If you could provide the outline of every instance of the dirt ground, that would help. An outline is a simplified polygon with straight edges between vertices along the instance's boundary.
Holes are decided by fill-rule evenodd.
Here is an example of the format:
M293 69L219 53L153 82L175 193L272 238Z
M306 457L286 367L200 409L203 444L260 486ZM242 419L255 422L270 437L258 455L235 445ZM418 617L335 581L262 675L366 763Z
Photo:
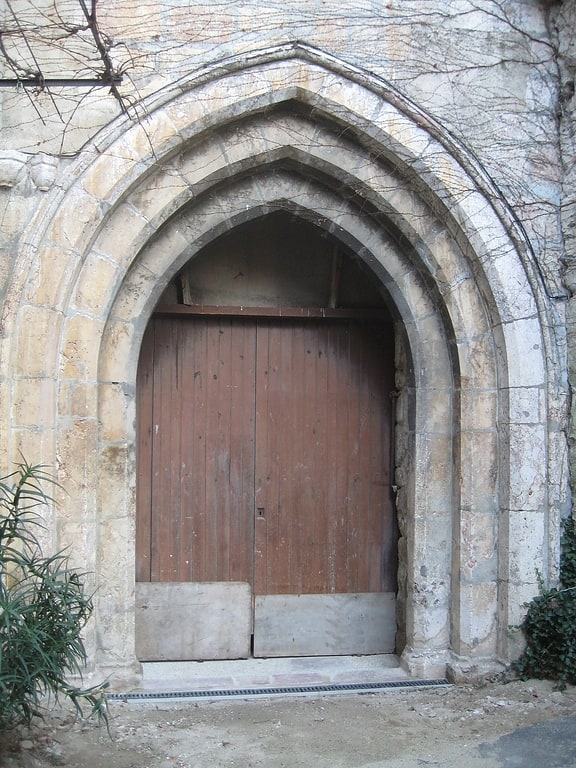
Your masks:
M576 687L557 692L552 683L542 681L465 685L425 689L388 689L377 693L292 696L211 701L114 701L110 703L110 733L92 721L75 721L66 710L55 710L46 722L20 734L11 744L5 744L0 759L1 768L46 768L57 765L73 768L248 768L263 766L271 768L418 768L425 765L446 768L492 768L503 766L539 767L576 766L576 753L571 747L576 720ZM559 757L558 744L564 734L570 736Z

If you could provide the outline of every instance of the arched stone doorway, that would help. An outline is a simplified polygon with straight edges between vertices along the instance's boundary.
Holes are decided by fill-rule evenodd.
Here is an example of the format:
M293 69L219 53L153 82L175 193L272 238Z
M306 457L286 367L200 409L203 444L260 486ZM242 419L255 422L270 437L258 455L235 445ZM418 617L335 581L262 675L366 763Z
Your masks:
M507 628L521 619L524 602L536 592L536 570L552 575L557 563L559 518L566 505L564 410L561 344L555 337L555 311L521 230L478 163L430 118L384 82L297 44L206 70L147 101L147 119L140 124L115 123L82 153L36 215L10 288L4 323L3 364L9 384L5 404L23 399L44 403L43 414L30 411L30 423L15 424L6 441L15 456L18 449L54 464L68 492L56 521L60 544L74 543L75 557L95 575L97 612L87 644L95 667L119 677L136 669L134 632L135 388L138 357L145 329L163 291L183 266L226 231L278 209L313 222L366 264L386 292L397 330L396 489L401 539L398 602L404 629L397 646L407 667L416 674L442 674L447 663L494 664L515 652ZM546 416L554 408L558 422Z
M140 357L137 396L137 575L136 650L140 660L239 658L254 656L336 655L394 652L396 631L397 539L393 491L394 330L381 289L359 260L338 247L337 241L305 220L279 210L227 232L196 256L164 293L146 332Z

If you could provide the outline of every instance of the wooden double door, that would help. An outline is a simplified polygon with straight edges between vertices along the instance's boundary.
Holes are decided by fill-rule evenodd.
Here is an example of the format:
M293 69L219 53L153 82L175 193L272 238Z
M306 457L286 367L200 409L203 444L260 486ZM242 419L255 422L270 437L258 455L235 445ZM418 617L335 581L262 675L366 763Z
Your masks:
M197 659L266 656L350 654L392 652L394 647L397 536L390 484L391 394L393 387L392 333L388 324L352 320L158 315L151 320L143 342L137 382L138 471L136 539L137 583L137 653L141 659Z

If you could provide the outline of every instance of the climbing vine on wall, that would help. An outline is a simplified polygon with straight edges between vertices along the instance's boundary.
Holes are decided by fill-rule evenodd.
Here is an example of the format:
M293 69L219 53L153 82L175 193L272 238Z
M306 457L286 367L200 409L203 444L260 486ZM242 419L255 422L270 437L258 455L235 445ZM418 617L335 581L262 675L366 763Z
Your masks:
M52 95L52 103L59 114L59 109L51 89L74 86L105 87L119 105L122 112L127 113L131 102L126 93L121 93L119 85L123 75L132 63L129 57L118 57L119 49L125 50L123 44L115 40L102 29L97 12L99 0L61 0L29 2L23 7L19 0L5 0L4 18L0 20L0 70L3 74L3 82L8 85L11 77L14 85L29 97L39 118L43 117L33 97L42 92Z
M570 517L564 524L560 576L560 587L546 589L541 582L540 593L529 603L527 613L521 627L526 640L526 647L520 658L511 667L522 679L530 678L557 680L561 685L576 684L576 524Z

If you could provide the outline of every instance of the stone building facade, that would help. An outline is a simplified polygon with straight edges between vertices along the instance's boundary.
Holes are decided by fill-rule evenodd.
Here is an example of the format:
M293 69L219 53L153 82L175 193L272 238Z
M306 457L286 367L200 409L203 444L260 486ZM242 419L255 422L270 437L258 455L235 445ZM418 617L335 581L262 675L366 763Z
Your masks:
M119 102L106 88L85 88L84 32L59 37L54 6L69 25L80 21L73 0L12 2L20 27L3 11L8 53L25 61L22 32L32 37L43 75L63 81L38 91L15 84L8 59L3 64L0 146L1 266L2 332L0 338L0 449L3 472L20 456L50 466L65 490L47 521L49 545L71 546L73 560L89 572L97 591L87 642L92 668L120 685L138 673L135 585L137 469L137 373L142 341L151 317L198 258L248 227L257 241L269 217L283 215L295 232L312 225L318 238L360 265L393 320L395 347L393 478L398 549L395 651L414 675L443 675L448 665L465 673L495 668L518 654L520 638L510 631L537 590L537 573L550 583L557 579L561 520L571 512L570 461L573 436L569 397L575 354L572 292L576 283L575 3L528 0L349 0L224 0L207 4L190 0L98 0L99 29L115 41L109 52L122 77ZM256 302L253 285L230 304L275 304L270 294ZM49 35L41 37L30 14L30 6L42 7ZM308 273L302 269L299 291L306 288ZM218 292L212 304L228 303Z

